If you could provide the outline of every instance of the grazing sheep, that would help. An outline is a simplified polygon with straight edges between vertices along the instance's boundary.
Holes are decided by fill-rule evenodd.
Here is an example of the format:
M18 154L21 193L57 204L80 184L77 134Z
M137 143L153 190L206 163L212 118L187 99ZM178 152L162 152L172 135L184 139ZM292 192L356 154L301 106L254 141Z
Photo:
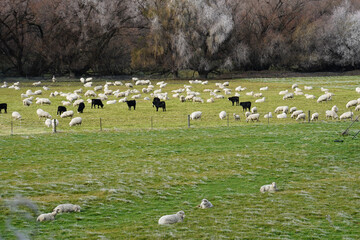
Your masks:
M263 96L262 93L255 93L254 92L253 97L262 97Z
M280 113L282 114L278 114L277 117L279 119L283 119L287 118L287 114L285 113Z
M257 107L253 107L252 109L251 107L251 113L254 113L252 114L257 113Z
M41 105L46 104L51 105L51 101L47 98L36 98L37 102L36 100L36 104L40 104Z
M19 112L15 112L17 111L13 112L12 113L12 118L14 118L16 120L20 120L22 117Z
M69 124L70 127L77 125L81 125L82 121L82 118L80 117L76 117L72 119Z
M330 109L336 113L338 112L338 107L335 105Z
M292 85L292 89L298 88L298 83L297 85L296 83Z
M346 105L346 108L349 108L357 105L358 104L358 100L353 100L349 101Z
M360 105L357 105L355 109L355 111L360 111Z
M267 91L268 90L268 86L260 88L260 91Z
M245 113L245 117L247 117L251 115L251 112L246 111Z
M270 112L266 114L265 113L264 118L269 119L267 118L272 118L272 113Z
M265 97L263 97L263 98L255 100L255 103L261 103L265 102Z
M292 113L296 111L298 109L295 107L291 107L289 113Z
M192 120L201 119L202 112L200 111L196 111L190 114L190 119Z
M61 101L63 106L71 106L71 102L67 101Z
M63 112L60 116L62 118L73 117L74 113L74 111L70 110L68 111Z
M291 118L297 118L299 114L303 113L303 110L297 110L293 112L291 116Z
M79 100L75 100L73 104L74 107L79 105L79 104L84 102L84 100L82 99L77 99Z
M351 112L347 112L343 113L340 117L340 120L351 119L352 119L353 115L353 113Z
M110 100L105 103L107 104L109 105L110 104L116 104L117 102L117 100Z
M324 102L322 101L327 101L331 100L331 94L327 93L322 95L317 99L317 103Z
M219 114L220 119L222 119L222 120L226 118L226 114L227 115L225 111L221 111Z
M40 120L40 118L47 118L51 119L52 117L49 113L41 109L37 109L37 112L36 112Z
M272 184L264 185L260 188L260 192L262 193L269 192L273 192L277 191L276 184L275 182L272 182Z
M294 94L292 93L288 93L283 96L283 100L290 99L294 98Z
M87 90L85 94L83 94L87 97L96 97L96 93L92 90Z
M214 102L214 98L212 97L208 99L207 98L207 103L213 103Z
M322 87L321 88L320 90L324 92L328 92L330 90Z
M28 98L27 98L23 100L23 105L26 106L30 106L32 103L32 101Z
M31 85L35 86L37 86L41 85L41 81L37 81L39 82L35 82Z
M313 113L311 117L311 121L315 121L318 120L319 116L319 113Z
M281 113L279 112L286 113L289 111L289 107L287 106L280 106L276 108L274 112L277 113Z
M99 85L100 86L95 86L94 89L94 91L98 91L102 90L103 86Z
M279 94L280 95L286 95L288 92L288 90L282 90L284 91L280 91Z
M203 199L202 201L197 207L204 209L208 208L212 208L213 206L213 204L209 201L207 199Z
M306 116L305 113L301 113L297 115L299 116L296 117L297 122L299 120L305 120Z
M55 215L56 217L57 213L56 211L51 213L42 214L38 216L36 221L40 222L45 221L50 221L55 220Z
M180 211L175 214L171 215L167 215L163 216L158 220L158 224L162 225L167 224L173 224L178 222L182 222L185 216L185 215L184 211Z
M252 123L254 120L259 121L260 114L258 113L253 114L249 115L246 119L246 122L249 122L251 119Z
M58 205L58 206L54 208L53 212L63 213L74 212L79 212L81 211L81 207L79 205L69 204L62 204Z
M52 126L51 125L51 119L46 119L45 121L45 125L48 127Z
M305 95L306 99L315 99L316 97L314 95L306 94Z
M240 120L240 115L233 113L234 118L236 121Z
M326 118L328 118L337 119L338 117L337 113L331 110L327 110L326 113Z

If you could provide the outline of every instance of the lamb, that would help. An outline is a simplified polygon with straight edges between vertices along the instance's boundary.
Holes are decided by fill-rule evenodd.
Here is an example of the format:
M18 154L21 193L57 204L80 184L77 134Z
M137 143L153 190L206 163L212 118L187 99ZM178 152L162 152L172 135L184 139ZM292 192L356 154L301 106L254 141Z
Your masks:
M246 119L246 122L249 122L251 119L252 123L254 120L259 121L260 114L258 113L253 114L249 115Z
M240 115L233 113L234 119L236 120L240 120Z
M273 183L268 185L264 185L260 188L260 192L262 193L269 192L273 192L277 191L276 184L275 182L271 182Z
M163 216L158 220L158 224L162 225L167 224L173 224L178 222L182 222L185 216L185 215L184 211L180 211L175 214L171 215L167 215Z
M226 118L226 114L227 115L225 111L221 111L219 114L220 119L222 119L222 120Z
M57 212L55 211L51 213L48 213L42 214L38 216L36 221L40 222L45 221L50 221L55 220L55 216L57 215Z
M346 108L349 108L357 105L358 104L358 100L353 100L349 101L346 105Z
M37 112L36 112L40 120L40 118L47 118L51 119L52 117L49 113L41 109L37 109Z
M198 207L202 209L211 208L213 207L213 204L209 201L207 199L203 199L201 203L196 207Z
M353 115L353 113L351 112L347 112L343 113L340 117L340 120L351 119L352 119Z
M296 119L297 121L300 120L305 120L306 116L305 113L300 113L297 117Z
M200 111L196 111L190 114L190 119L192 120L201 119L202 112Z
M76 117L72 119L69 124L70 127L77 125L81 125L82 121L82 118L80 117Z
M71 110L63 112L60 116L61 118L72 117L73 117L74 113L74 111Z
M338 112L338 107L335 105L330 109L336 113Z
M283 96L283 100L294 98L294 94L292 93L288 93Z
M311 121L315 121L318 120L319 116L319 114L317 113L313 113L311 117Z
M57 212L60 213L65 212L63 213L72 212L79 212L81 211L81 207L79 205L69 204L62 204L58 205L58 206L54 208L53 212Z
M337 119L338 117L337 113L331 110L327 110L326 113L326 118L328 118Z
M20 120L22 117L19 112L16 112L16 111L12 113L12 118L14 118L16 120Z
M282 114L278 114L277 117L279 119L283 119L287 118L287 114L285 113L280 113Z

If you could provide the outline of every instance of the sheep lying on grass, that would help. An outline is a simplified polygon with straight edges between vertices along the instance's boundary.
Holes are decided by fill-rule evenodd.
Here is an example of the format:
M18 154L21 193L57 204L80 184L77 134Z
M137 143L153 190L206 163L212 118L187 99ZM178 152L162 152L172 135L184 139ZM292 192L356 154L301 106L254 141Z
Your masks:
M163 216L158 220L158 224L162 225L169 224L173 224L178 222L182 222L185 216L185 215L184 211L180 211L175 214L171 215L167 215Z
M52 213L48 213L42 214L38 216L36 221L40 222L44 221L48 221L55 220L55 216L57 215L58 211L53 211Z
M208 208L212 208L213 206L213 204L209 201L207 199L203 199L202 201L197 207L204 209Z
M272 182L272 184L264 185L260 188L260 192L262 193L269 192L273 192L277 191L276 184L275 182Z
M81 207L79 205L69 204L62 204L58 205L58 206L54 208L53 212L63 213L72 212L79 212L81 211Z

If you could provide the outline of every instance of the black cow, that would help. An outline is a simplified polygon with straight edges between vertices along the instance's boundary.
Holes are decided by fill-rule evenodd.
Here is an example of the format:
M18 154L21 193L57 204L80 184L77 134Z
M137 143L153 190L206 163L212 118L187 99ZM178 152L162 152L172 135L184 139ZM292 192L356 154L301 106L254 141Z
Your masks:
M156 108L156 110L157 112L159 108L162 108L164 112L165 110L166 112L166 105L165 101L160 101L158 102L153 102L153 104Z
M57 113L57 115L61 115L62 113L67 111L66 107L64 106L58 106Z
M1 110L4 109L4 112L7 113L7 103L1 103L0 106L0 112L1 114Z
M82 102L81 102L78 107L77 113L78 112L79 113L83 113L84 107L85 109L85 104Z
M126 102L129 108L130 111L131 109L131 107L133 107L135 111L136 105L136 100L127 100L124 102Z
M100 105L102 109L104 105L103 104L101 100L99 99L92 99L91 108L94 108L92 107L96 108L97 105L99 109Z
M232 102L232 105L233 107L235 102L238 107L239 103L239 97L237 96L232 96L234 97L229 97L228 100Z
M153 106L154 108L155 104L155 103L160 102L160 99L158 97L154 97L153 102L152 100Z
M245 102L240 102L240 106L244 107L243 108L243 110L244 112L247 108L250 112L251 104L251 102L249 101Z

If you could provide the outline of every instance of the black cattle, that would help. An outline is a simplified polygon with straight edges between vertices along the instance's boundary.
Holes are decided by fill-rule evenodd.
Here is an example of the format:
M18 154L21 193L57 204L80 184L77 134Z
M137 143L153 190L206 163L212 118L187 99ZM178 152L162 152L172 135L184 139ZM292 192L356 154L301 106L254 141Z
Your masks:
M78 107L77 113L78 112L79 113L83 113L84 107L85 109L85 104L82 102L81 102Z
M131 109L131 107L133 107L135 111L136 105L136 100L127 100L124 102L126 102L129 108L130 111Z
M1 103L0 106L0 112L1 114L1 110L4 109L4 112L7 113L7 104L5 103Z
M155 103L160 102L160 99L158 97L154 97L152 104L153 102L153 108L155 105Z
M243 108L243 110L244 112L247 108L250 112L251 104L251 102L249 101L245 102L240 102L240 106L244 107Z
M57 113L57 115L61 115L62 113L67 111L66 107L64 106L58 106Z
M96 108L97 105L99 109L100 105L102 109L104 105L103 104L101 100L99 99L92 99L91 108L94 108L92 107Z
M228 100L232 102L232 105L233 107L235 102L237 106L238 104L239 106L239 97L237 96L232 96L234 97L229 97Z
M164 112L165 110L166 112L166 105L165 101L160 101L158 102L153 102L153 104L156 108L156 110L157 112L159 108L162 108Z

